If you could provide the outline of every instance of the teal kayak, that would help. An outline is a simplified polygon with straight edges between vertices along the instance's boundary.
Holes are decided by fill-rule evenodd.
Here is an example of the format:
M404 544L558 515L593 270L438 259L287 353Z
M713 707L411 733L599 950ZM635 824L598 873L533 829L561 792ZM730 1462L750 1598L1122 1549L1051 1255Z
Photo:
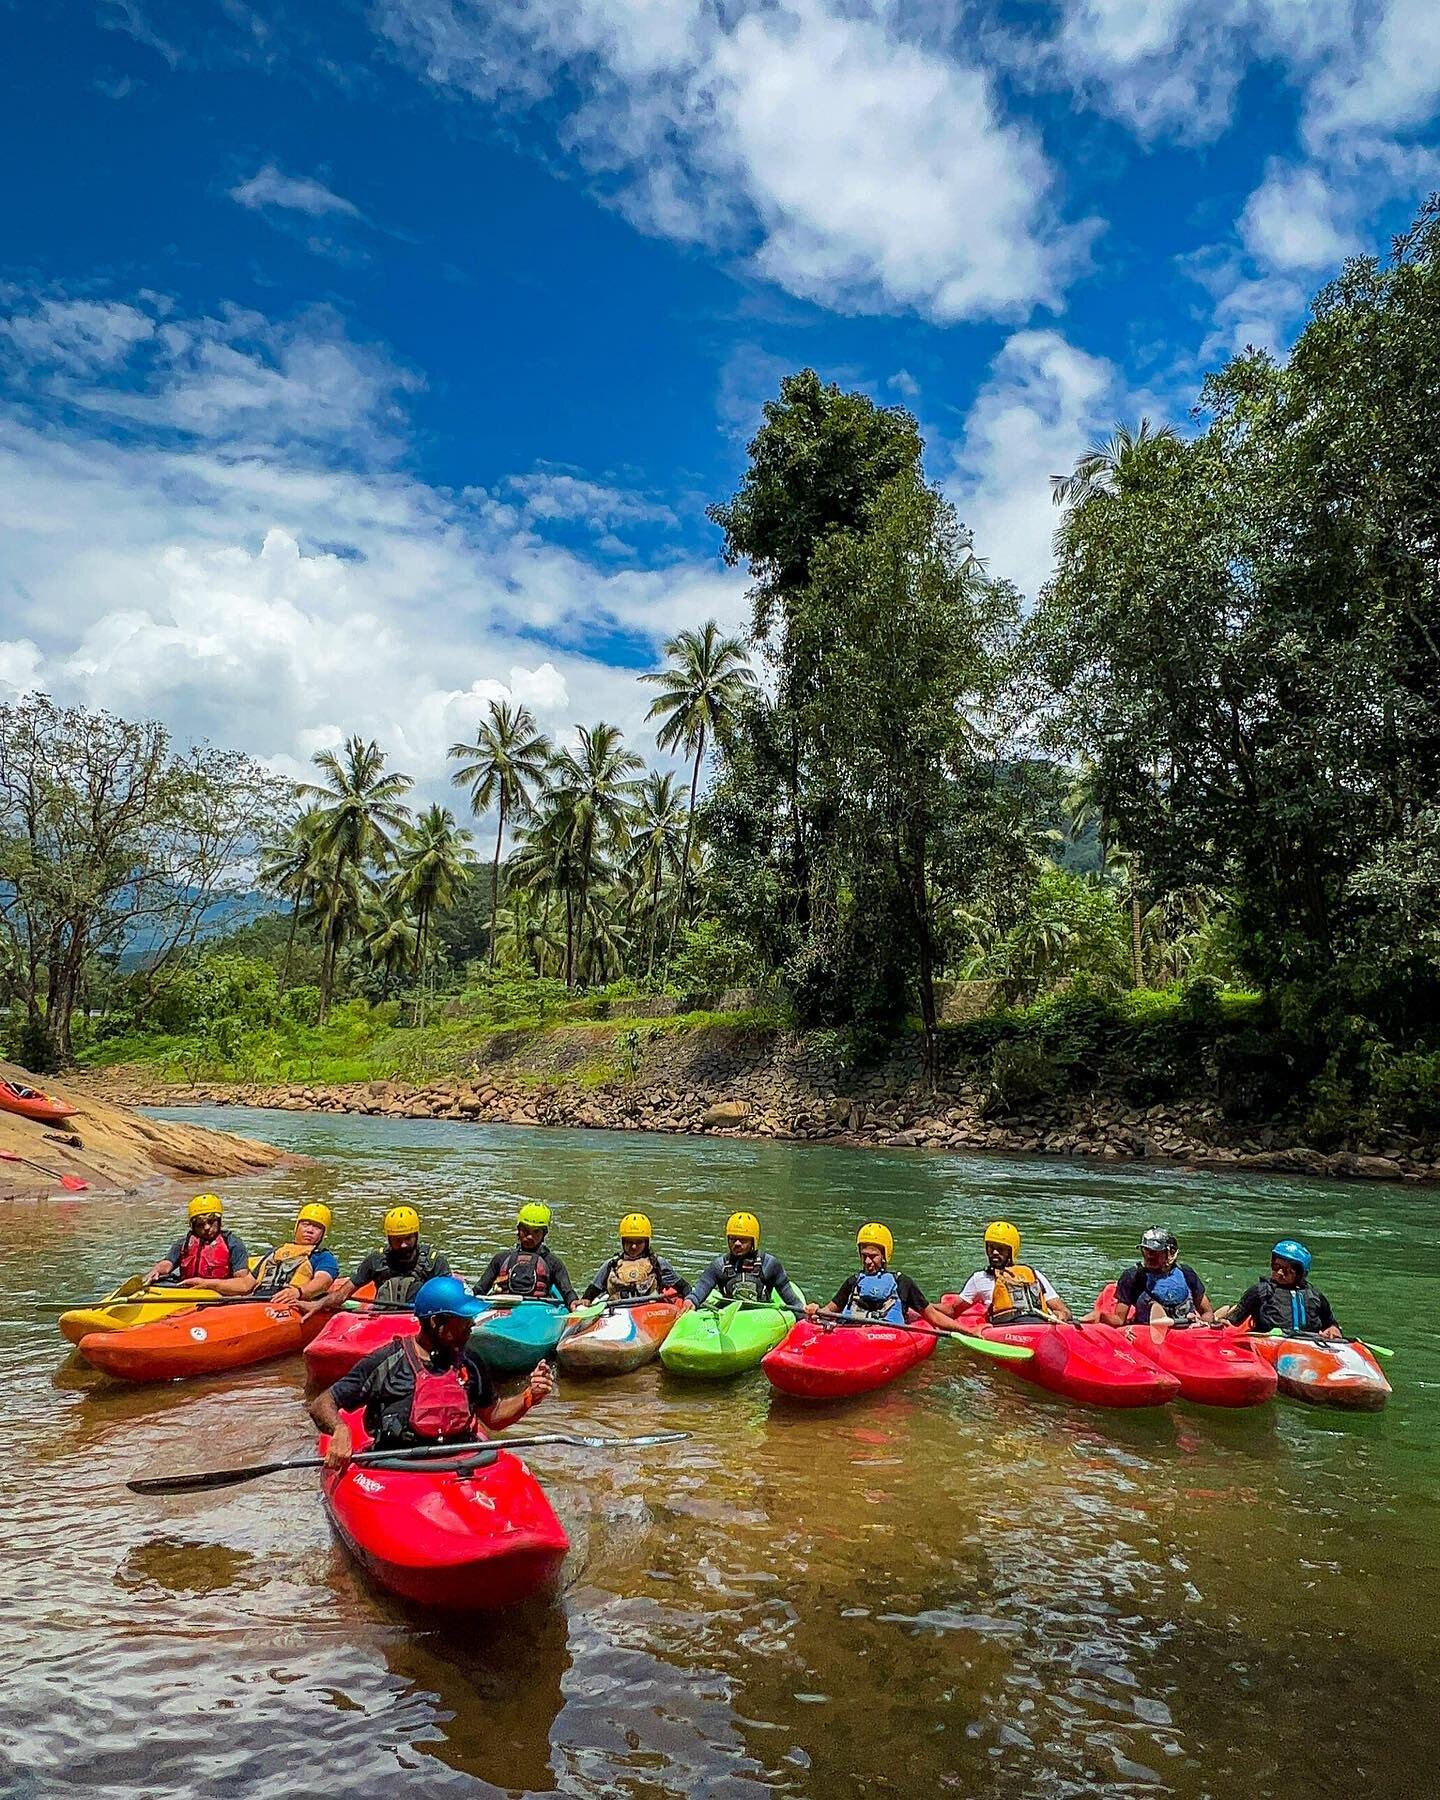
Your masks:
M696 1379L719 1379L758 1366L765 1354L782 1341L795 1321L794 1314L775 1299L767 1304L744 1304L722 1324L722 1317L731 1303L712 1298L702 1306L681 1316L660 1348L661 1364L672 1373Z
M522 1300L482 1314L476 1321L470 1339L470 1346L487 1366L499 1372L530 1372L538 1362L553 1356L568 1317L564 1303L545 1300Z

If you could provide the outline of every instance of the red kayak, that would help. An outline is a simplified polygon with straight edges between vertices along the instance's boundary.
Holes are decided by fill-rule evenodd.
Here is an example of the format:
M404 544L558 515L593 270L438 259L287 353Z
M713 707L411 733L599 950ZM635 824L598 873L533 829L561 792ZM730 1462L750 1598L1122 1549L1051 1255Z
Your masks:
M378 1312L333 1313L305 1351L307 1383L313 1388L327 1389L349 1372L362 1358L395 1339L413 1336L418 1332L418 1321L412 1312Z
M1180 1384L1180 1397L1198 1404L1228 1407L1247 1407L1261 1404L1273 1398L1277 1388L1276 1371L1257 1355L1245 1332L1199 1324L1178 1326L1169 1322L1129 1324L1123 1327L1095 1326L1086 1329L1113 1334L1143 1358L1174 1377ZM1114 1305L1114 1283L1100 1294L1096 1306L1107 1311Z
M511 1606L555 1585L569 1547L569 1537L536 1479L517 1456L496 1445L495 1459L470 1471L417 1468L397 1470L351 1465L339 1473L325 1472L322 1481L326 1509L334 1529L370 1577L387 1590L419 1605L454 1611L486 1611ZM356 1415L347 1415L358 1449L369 1444ZM456 1462L464 1462L479 1446L456 1446ZM320 1437L322 1455L328 1440Z
M0 1080L0 1110L7 1111L37 1122L57 1123L75 1115L77 1109L53 1095L7 1080Z
M1181 1386L1173 1375L1158 1368L1121 1341L1117 1332L1055 1320L1030 1320L1004 1325L988 1324L984 1302L977 1302L960 1313L957 1320L967 1332L993 1342L1033 1348L1033 1357L1000 1365L1018 1378L1084 1404L1110 1408L1133 1408L1161 1405L1176 1397ZM940 1304L947 1306L958 1303L958 1296L946 1295Z
M863 1394L887 1384L935 1352L938 1335L931 1327L899 1328L882 1324L838 1323L827 1325L803 1319L796 1322L783 1340L763 1357L761 1366L772 1385L781 1392L803 1399L826 1400Z
M116 1379L137 1382L162 1381L226 1371L297 1353L322 1329L322 1316L303 1319L296 1307L263 1301L239 1301L192 1308L126 1331L104 1331L87 1334L77 1346L82 1359Z

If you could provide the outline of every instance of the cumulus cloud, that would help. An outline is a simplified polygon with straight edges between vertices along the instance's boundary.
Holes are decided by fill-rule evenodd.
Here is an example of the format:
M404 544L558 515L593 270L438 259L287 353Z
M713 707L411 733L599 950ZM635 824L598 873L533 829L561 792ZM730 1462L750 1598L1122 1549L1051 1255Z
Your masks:
M142 372L150 410L126 411L134 370L126 361L93 362L84 381L69 358L63 402L38 378L21 404L0 406L0 692L42 687L64 698L162 718L178 733L241 746L297 776L315 751L354 731L375 736L430 795L449 798L446 745L473 733L488 698L522 698L553 732L602 716L621 724L644 752L653 747L633 669L594 654L596 642L627 644L627 660L650 661L667 635L715 616L732 628L744 618L743 580L707 560L621 569L546 538L545 505L613 515L654 511L651 500L572 475L573 490L546 474L517 477L515 505L441 491L396 468L372 436L369 405L331 407L324 434L279 435L257 407L243 369L238 401L202 405L190 388L195 342L207 342L214 322L160 316L156 305L137 305L158 342ZM249 340L277 332L289 355L270 373L324 390L314 371L334 345L332 321L313 317L284 326L247 317ZM36 378L52 375L60 356L53 345L35 345Z
M761 273L795 295L852 312L911 310L941 321L1024 314L1038 304L1056 304L1092 230L1059 223L1051 171L1036 134L1004 116L991 75L959 46L943 46L902 30L892 13L812 0L713 8L696 0L574 0L563 8L530 0L382 0L377 17L397 52L430 80L492 102L531 103L548 94L581 93L562 135L609 195L641 229L683 240L745 249Z
M954 467L943 486L973 533L976 554L986 561L992 574L1011 580L1026 597L1033 600L1053 569L1052 538L1059 518L1050 498L1050 476L1067 471L1116 416L1130 416L1116 369L1107 361L1080 350L1055 330L1027 330L1012 335L999 351L966 419L963 437L954 454Z
M258 210L272 207L296 211L313 218L334 214L355 218L360 216L359 210L353 203L334 192L317 178L287 176L273 162L266 164L253 176L230 189L230 197L247 209Z

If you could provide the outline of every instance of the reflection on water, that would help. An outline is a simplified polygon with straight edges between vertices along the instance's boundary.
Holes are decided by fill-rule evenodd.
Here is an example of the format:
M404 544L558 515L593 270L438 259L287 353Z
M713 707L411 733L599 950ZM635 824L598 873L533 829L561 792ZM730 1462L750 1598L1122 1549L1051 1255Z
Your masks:
M1281 1231L1304 1229L1337 1310L1398 1348L1390 1412L1356 1419L1279 1406L1233 1415L1184 1407L1111 1416L1077 1410L947 1346L890 1390L819 1410L773 1400L762 1377L693 1386L654 1367L610 1383L571 1383L537 1421L607 1432L684 1428L689 1440L627 1461L561 1449L532 1459L573 1539L561 1600L496 1622L439 1624L375 1592L328 1535L312 1476L296 1472L209 1494L142 1499L123 1489L127 1476L307 1454L298 1362L159 1389L114 1387L67 1359L54 1311L147 1262L172 1236L174 1196L0 1203L0 1506L10 1527L0 1697L0 1792L288 1797L333 1786L430 1794L807 1795L928 1788L964 1795L1308 1795L1437 1792L1423 1733L1440 1671L1435 1438L1440 1370L1430 1323L1440 1260L1427 1229L1430 1195L1030 1163L266 1114L242 1127L305 1150L317 1160L231 1189L229 1215L256 1244L284 1227L303 1198L330 1200L347 1259L369 1247L387 1205L419 1204L428 1235L468 1272L504 1241L517 1202L542 1199L556 1208L555 1244L582 1282L603 1257L619 1214L643 1199L673 1260L696 1270L735 1204L753 1206L798 1281L820 1295L849 1267L855 1223L880 1216L896 1228L900 1263L934 1294L968 1274L986 1216L1016 1218L1032 1256L1072 1298L1087 1300L1129 1257L1139 1227L1168 1217L1220 1297L1236 1296Z

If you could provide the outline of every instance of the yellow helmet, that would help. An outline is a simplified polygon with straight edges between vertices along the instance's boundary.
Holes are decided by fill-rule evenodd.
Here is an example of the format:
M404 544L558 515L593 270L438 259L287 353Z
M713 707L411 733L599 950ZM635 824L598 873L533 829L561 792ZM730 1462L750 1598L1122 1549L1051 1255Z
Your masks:
M742 1210L734 1213L727 1220L725 1231L726 1238L734 1236L750 1238L758 1249L760 1239L760 1224L758 1218L753 1212Z
M403 1237L418 1233L420 1229L420 1217L415 1209L407 1205L401 1205L390 1209L384 1216L383 1225L383 1234L387 1237Z
M319 1225L323 1232L329 1230L332 1222L331 1208L323 1203L311 1202L301 1207L296 1218L296 1225L306 1221Z
M1007 1221L999 1220L987 1225L984 1232L984 1243L1000 1243L1008 1246L1013 1256L1018 1257L1021 1249L1021 1236L1017 1228Z
M521 1206L518 1212L516 1222L517 1226L536 1229L548 1229L551 1222L551 1209L542 1203L528 1203Z
M187 1216L190 1221L203 1216L223 1216L223 1201L215 1194L199 1194L190 1200L187 1211Z
M867 1244L876 1245L882 1248L887 1262L892 1258L894 1249L894 1238L889 1229L882 1224L871 1222L863 1225L857 1233L856 1240L857 1249Z
M636 1238L650 1239L652 1235L652 1227L650 1219L644 1213L633 1212L624 1216L619 1223L618 1234L621 1239Z

